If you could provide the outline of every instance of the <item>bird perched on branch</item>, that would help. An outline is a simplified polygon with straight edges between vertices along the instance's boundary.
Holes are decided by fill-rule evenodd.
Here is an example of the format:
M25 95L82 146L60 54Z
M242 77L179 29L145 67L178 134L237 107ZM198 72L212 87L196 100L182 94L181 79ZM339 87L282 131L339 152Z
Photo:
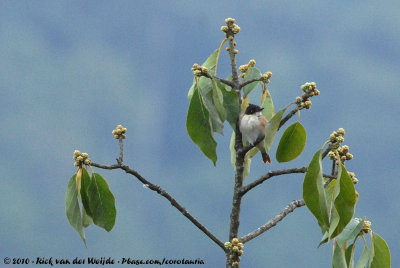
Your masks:
M270 157L266 151L264 144L265 133L265 129L268 121L262 113L263 108L259 106L253 104L249 104L245 111L245 113L240 115L239 120L239 128L241 132L243 137L251 144L259 149L262 155L263 163L271 163Z

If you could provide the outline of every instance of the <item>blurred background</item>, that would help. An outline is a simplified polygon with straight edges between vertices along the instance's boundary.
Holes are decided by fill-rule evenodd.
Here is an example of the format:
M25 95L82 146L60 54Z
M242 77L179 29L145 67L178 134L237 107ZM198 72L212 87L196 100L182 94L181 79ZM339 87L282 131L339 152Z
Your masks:
M274 73L269 88L277 111L301 94L300 86L307 81L315 81L322 95L312 98L312 109L301 111L301 121L308 133L306 148L299 159L280 165L275 159L276 143L271 150L273 165L263 165L259 154L254 158L247 182L251 182L270 170L305 166L333 131L342 126L346 131L345 141L355 159L347 163L347 169L356 173L359 183L355 186L360 195L355 216L372 221L372 229L386 240L391 250L393 264L400 262L398 228L400 217L399 150L398 141L399 125L400 21L398 1L334 1L45 1L0 1L0 139L0 263L6 257L35 257L72 258L103 257L145 259L159 258L204 260L202 267L224 267L225 259L223 252L164 199L141 185L137 180L121 171L96 170L106 178L116 198L117 216L114 229L108 233L94 225L86 229L87 249L65 216L65 193L68 181L75 171L72 156L75 149L88 153L94 163L113 164L120 148L110 132L120 123L128 129L125 145L125 163L154 183L161 185L220 239L227 241L234 174L230 161L229 143L231 132L229 125L225 123L224 136L216 134L218 159L216 168L188 137L185 124L188 107L187 92L192 83L192 63L202 63L218 47L224 36L220 29L226 17L233 17L241 28L236 40L239 51L237 61L239 66L254 58L260 70ZM305 207L296 210L268 232L246 244L242 267L331 267L332 243L317 248L321 235L317 222ZM302 197L303 174L276 177L258 187L243 199L240 235L248 234L277 214L291 201ZM229 74L228 54L223 50L217 72L223 78ZM324 164L329 169L330 161Z

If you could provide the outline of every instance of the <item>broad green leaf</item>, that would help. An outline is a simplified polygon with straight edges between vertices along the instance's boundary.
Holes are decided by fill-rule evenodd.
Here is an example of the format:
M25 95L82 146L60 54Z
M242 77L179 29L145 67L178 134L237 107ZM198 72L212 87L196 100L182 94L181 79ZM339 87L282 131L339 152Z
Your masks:
M346 242L350 241L354 241L355 238L359 235L361 230L362 230L364 224L364 220L360 221L353 219L352 219L343 230L340 235L337 236L336 239L339 244L342 245Z
M212 128L211 128L213 132L215 132L219 133L223 136L223 128L224 126L223 121L220 116L220 114L214 102L213 91L208 91L206 94L200 87L199 89L200 95L202 99L204 106L207 110L209 114L210 119ZM210 86L211 84L211 79L210 81Z
M266 136L264 141L265 147L267 152L269 152L275 138L277 132L279 128L280 123L283 115L286 110L286 108L285 108L276 113L269 122L266 127Z
M89 203L88 192L88 188L90 184L91 181L90 176L86 169L84 168L82 168L81 184L81 188L80 193L82 204L86 214L89 216L93 215L92 214L90 210Z
M354 214L355 207L356 201L356 197L354 185L348 173L343 164L341 164L338 169L338 181L335 186L335 196L334 205L340 219L334 232L332 233L331 238L335 237L341 233L346 226L351 220Z
M302 152L305 146L306 140L306 131L302 125L298 121L287 128L283 134L279 143L276 154L276 158L278 162L287 162L292 160L298 157Z
M261 99L261 107L264 108L262 112L265 117L266 117L268 121L270 121L274 115L274 107L270 93L266 86L265 85L265 89L263 92Z
M202 65L202 66L206 67L211 75L215 75L216 66L218 61L219 53L219 49L216 49L207 59ZM199 86L200 88L204 88L208 90L209 90L213 89L210 86L211 82L209 78L204 77L200 77L199 82ZM188 96L189 102L191 99L195 88L196 82L196 77L194 77L192 85L190 89L189 88Z
M217 84L216 81L212 80L213 89L212 94L213 98L213 102L218 112L220 120L223 122L226 120L227 114L227 113L224 106L223 105L223 94L222 90L225 90L220 88Z
M332 267L335 268L347 268L347 266L345 254L345 251L334 239L333 252Z
M84 206L82 206L82 224L84 228L85 228L89 226L93 223L93 220L87 213Z
M92 213L93 222L100 227L104 228L106 231L110 231L113 227L115 223L116 214L115 201L114 197L110 190L106 181L102 178L100 174L94 173L92 175L91 182L88 188L88 193L90 210Z
M357 263L356 268L365 268L368 262L368 260L370 256L370 251L366 245L364 243L364 248L362 253ZM389 266L390 268L390 263Z
M82 218L78 199L78 192L76 182L76 175L73 175L69 181L67 189L65 198L66 210L66 215L70 224L79 234L81 238L85 244L86 246L86 240L82 222Z
M215 166L217 161L216 148L217 144L214 138L210 121L210 116L208 111L205 107L202 99L196 87L192 98L190 102L187 118L186 124L188 133L192 140L200 149L213 163Z
M391 266L391 260L390 251L388 246L384 239L375 233L371 231L371 251L369 268L390 268Z
M322 231L324 233L329 230L328 206L327 203L322 175L322 165L321 160L322 149L319 149L314 155L308 167L303 184L303 198L306 205L313 215L315 216Z
M346 261L347 265L348 268L354 268L354 256L355 246L355 242L348 247L347 248L345 252ZM343 248L346 245L342 245Z
M246 72L244 76L244 82L252 79L261 77L261 72L255 67L250 67ZM243 88L243 95L244 97L248 95L257 85L260 82L256 81L247 85Z
M237 93L233 90L227 91L224 86L219 83L219 87L222 92L223 96L223 105L226 111L226 120L227 120L234 131L236 130L236 125L239 114L239 102Z

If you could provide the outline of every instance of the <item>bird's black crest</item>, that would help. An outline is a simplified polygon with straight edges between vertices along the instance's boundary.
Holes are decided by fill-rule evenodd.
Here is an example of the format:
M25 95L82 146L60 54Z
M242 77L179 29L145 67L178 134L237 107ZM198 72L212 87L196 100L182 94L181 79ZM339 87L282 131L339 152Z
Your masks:
M253 104L249 104L249 105L246 109L245 114L249 115L254 114L263 110L265 108L261 108L260 106Z

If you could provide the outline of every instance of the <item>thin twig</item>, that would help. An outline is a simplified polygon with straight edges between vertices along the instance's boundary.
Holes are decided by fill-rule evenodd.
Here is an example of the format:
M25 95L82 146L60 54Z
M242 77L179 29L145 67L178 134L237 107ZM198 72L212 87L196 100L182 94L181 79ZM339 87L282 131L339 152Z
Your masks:
M294 211L297 208L305 205L304 201L302 200L294 200L287 206L276 216L266 223L254 231L240 238L239 237L240 242L244 243L249 241L260 235L268 230L274 226L280 221L284 218L290 213Z
M158 185L152 183L139 174L138 172L130 168L127 165L123 164L123 141L122 137L119 138L120 152L119 156L117 159L117 164L109 165L104 165L92 162L91 165L98 168L105 169L121 169L125 171L125 172L134 176L149 189L156 192L165 198L170 201L171 205L177 209L197 227L213 241L225 252L227 252L226 248L225 248L223 243L216 237L204 226L194 217L181 205L167 192Z
M299 168L295 168L280 170L276 170L270 171L266 174L262 176L258 179L247 185L242 187L240 194L243 195L255 187L261 184L272 177L286 174L299 173L304 173L307 171L307 167L303 167Z
M292 110L282 119L278 128L278 130L294 115L299 111L299 110L304 109L298 106L297 106Z
M242 187L240 193L241 195L245 195L246 193L267 180L275 176L298 173L304 173L307 171L307 167L303 167L299 168L293 168L289 169L277 170L270 171L266 174L262 176L258 179L247 185ZM327 174L323 174L323 177L329 178L331 180L336 179L336 177Z
M255 82L264 80L261 78L263 77L256 77L258 78L249 79L251 80L244 81L240 83L240 86L243 87L249 84Z

